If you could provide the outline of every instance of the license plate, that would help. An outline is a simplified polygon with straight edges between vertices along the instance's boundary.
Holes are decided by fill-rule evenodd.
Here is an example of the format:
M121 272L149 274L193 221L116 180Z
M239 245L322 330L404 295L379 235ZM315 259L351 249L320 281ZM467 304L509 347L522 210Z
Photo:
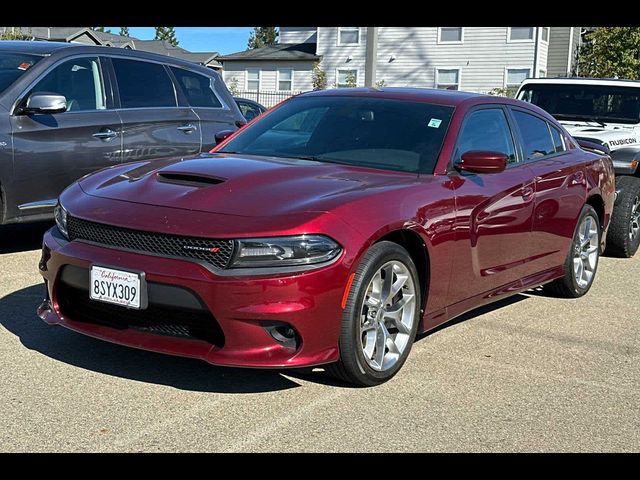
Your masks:
M146 292L141 291L145 286L142 278L143 274L124 271L98 266L92 266L90 280L90 299L113 304L129 308L140 309L142 304L141 299L146 297Z

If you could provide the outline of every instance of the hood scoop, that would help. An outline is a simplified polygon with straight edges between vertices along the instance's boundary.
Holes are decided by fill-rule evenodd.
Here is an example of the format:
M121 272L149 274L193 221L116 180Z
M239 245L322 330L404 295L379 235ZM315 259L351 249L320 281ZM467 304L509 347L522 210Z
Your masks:
M162 172L157 173L157 178L159 182L166 183L188 186L199 188L206 187L223 183L226 180L221 178L200 174L181 172L160 171Z

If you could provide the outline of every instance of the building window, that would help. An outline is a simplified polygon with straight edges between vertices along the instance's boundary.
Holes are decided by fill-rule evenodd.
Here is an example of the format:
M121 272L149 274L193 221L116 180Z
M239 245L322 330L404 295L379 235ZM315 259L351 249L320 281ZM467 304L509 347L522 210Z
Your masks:
M278 83L277 81L279 91L293 91L293 73L292 69L278 69L277 73L278 77Z
M360 44L360 27L338 27L338 45L345 45Z
M460 76L460 69L436 69L436 88L440 89L453 90L459 90Z
M527 68L523 68L521 69L507 69L506 76L506 87L515 87L519 86L522 82L524 80L530 76L530 70Z
M358 78L358 69L337 69L337 77L336 86L339 88L349 87L353 87L357 86Z
M251 91L260 91L260 69L246 69L246 90Z
M463 39L463 27L440 27L438 41L441 43L462 43Z
M510 27L509 37L509 41L532 41L534 33L534 27Z
M550 27L542 27L542 41L546 42L550 41L549 40Z

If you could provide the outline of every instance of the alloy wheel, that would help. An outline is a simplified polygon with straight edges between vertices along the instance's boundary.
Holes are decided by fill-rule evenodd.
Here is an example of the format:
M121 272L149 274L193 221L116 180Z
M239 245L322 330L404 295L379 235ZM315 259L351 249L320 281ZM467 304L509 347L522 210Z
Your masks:
M367 364L375 371L386 371L393 367L399 359L411 340L410 336L415 320L415 314L416 288L409 269L400 261L391 261L384 264L375 274L368 285L360 311L360 339L362 351Z
M579 227L574 252L573 264L574 270L574 277L579 288L585 288L591 283L596 269L599 256L599 251L598 226L597 221L589 215L584 217Z
M629 228L629 237L631 241L634 241L637 237L640 230L640 196L636 196L632 207L630 223Z

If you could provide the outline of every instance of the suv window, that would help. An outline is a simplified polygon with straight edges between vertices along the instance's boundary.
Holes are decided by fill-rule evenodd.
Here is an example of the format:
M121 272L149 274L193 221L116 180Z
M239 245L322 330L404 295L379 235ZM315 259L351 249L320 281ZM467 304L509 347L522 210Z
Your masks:
M242 114L248 122L249 121L260 115L262 113L260 109L256 106L250 103L239 100L236 102Z
M522 137L524 153L527 160L534 160L556 152L547 122L533 115L518 110L514 110L513 115Z
M470 113L467 117L458 138L457 152L456 157L461 156L464 152L475 150L493 151L503 153L508 156L508 163L516 163L517 161L513 139L511 133L504 111L498 108L482 109Z
M66 61L57 66L35 85L30 93L37 92L51 92L65 96L67 103L67 111L81 111L102 110L106 109L105 97L99 60L95 56L85 58L78 58Z
M1 93L14 83L19 78L30 68L44 57L40 55L24 54L20 53L2 52L0 55L0 93Z
M170 67L189 103L193 107L200 107L221 108L222 104L218 99L213 91L212 78L183 69L175 67Z
M149 62L119 58L112 58L113 65L118 85L120 100L122 108L167 107L177 107L174 86L163 65Z
M557 153L567 151L563 141L562 134L558 128L548 123L550 130L555 151Z

